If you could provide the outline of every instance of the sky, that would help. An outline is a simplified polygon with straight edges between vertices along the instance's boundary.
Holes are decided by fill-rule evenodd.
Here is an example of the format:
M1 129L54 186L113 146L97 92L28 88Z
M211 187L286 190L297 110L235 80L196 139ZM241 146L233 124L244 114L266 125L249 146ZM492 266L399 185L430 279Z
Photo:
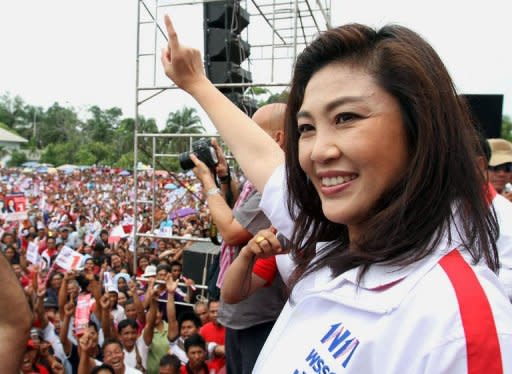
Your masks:
M28 103L46 108L55 102L72 107L84 118L89 105L97 105L104 109L116 106L122 108L124 116L134 116L136 106L137 0L22 0L2 0L0 6L0 95L6 92L20 96ZM410 27L428 40L444 61L460 93L485 94L504 94L504 114L512 115L512 72L510 38L510 18L506 0L473 1L469 0L432 0L428 1L402 0L360 0L354 1L332 0L332 25L338 25L351 22L357 22L379 27L393 22ZM181 42L202 49L203 44L202 5L159 7L157 19L162 23L163 13L169 13L173 18ZM170 83L161 70L159 60L160 48L166 43L160 34L156 39L150 26L145 24L141 28L140 51L151 53L156 48L158 55L154 66L152 56L140 57L140 86L162 86ZM167 114L186 105L196 107L194 101L186 94L177 90L168 90L138 106L140 115L156 118L159 128L163 127ZM268 63L257 61L251 65L257 82L270 81L262 72L268 73ZM253 17L251 21L249 40L269 31L266 26ZM287 68L277 71L274 81L287 82L290 77L290 63ZM214 132L203 111L197 108L207 130ZM147 19L144 11L140 19ZM160 0L159 4L171 2ZM141 98L148 94L140 92Z

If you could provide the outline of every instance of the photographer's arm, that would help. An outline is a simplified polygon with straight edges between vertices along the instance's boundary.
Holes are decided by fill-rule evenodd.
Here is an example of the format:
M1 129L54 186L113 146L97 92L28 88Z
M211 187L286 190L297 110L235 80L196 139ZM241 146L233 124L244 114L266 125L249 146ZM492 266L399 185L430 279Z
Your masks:
M230 171L230 169L223 151L219 145L216 138L212 138L211 143L214 148L217 155L218 161L216 168L216 172L218 179L219 177L221 191L224 198L230 207L233 207L234 203L237 199L239 195L239 186L235 178L232 178Z
M203 185L203 190L204 190L211 216L220 234L225 242L230 245L236 245L246 243L253 235L241 225L234 217L231 209L220 193L211 193L212 189L216 189L216 185L212 175L208 167L193 154L189 156L196 166L194 172Z
M207 113L227 145L241 166L245 174L258 190L262 191L265 184L272 174L276 167L284 163L284 154L278 144L218 90L206 77L200 52L180 44L175 30L169 17L165 15L165 22L168 33L168 44L162 51L161 59L166 75L170 78L181 88L191 94Z

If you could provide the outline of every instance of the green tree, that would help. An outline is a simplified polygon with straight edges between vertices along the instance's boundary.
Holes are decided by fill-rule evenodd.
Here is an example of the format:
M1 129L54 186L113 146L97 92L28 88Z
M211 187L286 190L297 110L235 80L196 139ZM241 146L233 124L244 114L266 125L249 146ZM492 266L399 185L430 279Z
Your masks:
M133 154L134 138L133 140L135 121L133 118L125 118L120 122L119 126L116 130L116 133L114 143L116 147L118 158L122 155L132 151ZM158 128L154 119L151 118L147 119L143 116L139 116L138 133L158 133ZM139 146L149 150L151 145L151 141L149 138L139 137Z
M50 144L45 148L41 157L41 162L46 163L50 163L57 166L70 163L72 164L76 162L75 158L77 150L79 147L77 143L71 142L64 143Z
M95 157L95 164L108 165L112 165L116 159L114 147L110 144L102 142L93 142L82 145L80 149L85 151L91 154Z
M27 158L25 154L25 153L22 152L15 149L11 152L9 161L7 162L7 166L12 167L17 167L21 165L25 162L27 162Z
M504 115L502 119L501 137L507 140L512 142L512 122L511 118L507 115Z
M24 111L25 104L22 98L18 96L13 97L8 93L4 93L0 98L0 121L7 125L10 128L15 129L17 124L19 124L23 122L26 116L25 109Z
M133 151L123 154L112 166L117 167L125 169L132 170L134 165L134 156Z
M200 122L200 119L195 108L185 107L177 111L169 113L163 132L175 134L186 133L198 134L206 131Z
M42 147L42 146L39 140L39 122L44 118L45 112L43 108L27 104L24 108L24 122L23 126L18 126L17 129L20 135L21 136L29 140L28 147L33 150Z
M96 162L96 156L90 152L86 149L82 148L81 147L75 155L75 160L76 164L81 165L94 165Z
M165 126L161 133L174 134L198 134L205 133L205 128L200 124L200 119L195 108L185 107L177 111L169 113ZM185 137L186 138L174 138L161 140L161 144L166 152L180 153L188 150L189 143L189 139Z
M92 141L109 143L113 140L114 134L121 120L122 113L121 108L115 107L105 110L100 109L98 106L93 106L88 109L91 116L82 126L82 130L86 138Z
M286 103L289 93L287 90L280 92L273 92L267 88L257 87L251 87L246 91L246 95L255 97L254 98L257 102L257 106L260 107L267 104L279 102L280 103Z
M41 146L45 147L50 144L55 143L76 143L80 141L78 130L80 122L76 113L72 108L66 108L61 106L57 103L54 103L45 113L38 126L39 136L38 136Z

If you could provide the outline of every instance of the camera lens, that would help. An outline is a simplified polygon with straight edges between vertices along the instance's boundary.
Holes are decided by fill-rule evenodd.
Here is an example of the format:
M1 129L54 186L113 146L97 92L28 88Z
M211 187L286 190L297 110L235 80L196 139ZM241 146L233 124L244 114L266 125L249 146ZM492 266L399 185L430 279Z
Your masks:
M192 160L191 160L188 152L185 152L180 154L178 160L179 158L180 167L184 170L189 170L193 168L194 168L195 165Z

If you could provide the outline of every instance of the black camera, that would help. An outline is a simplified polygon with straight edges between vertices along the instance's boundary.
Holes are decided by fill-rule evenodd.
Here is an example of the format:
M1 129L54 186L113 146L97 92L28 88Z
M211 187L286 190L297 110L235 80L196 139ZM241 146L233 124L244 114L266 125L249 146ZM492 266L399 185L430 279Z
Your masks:
M203 138L196 141L192 143L192 151L198 158L200 160L207 165L210 169L215 167L218 163L218 159L214 148L211 143L210 139ZM190 152L184 152L179 155L179 159L180 165L183 170L189 170L195 167L194 163L190 158Z

